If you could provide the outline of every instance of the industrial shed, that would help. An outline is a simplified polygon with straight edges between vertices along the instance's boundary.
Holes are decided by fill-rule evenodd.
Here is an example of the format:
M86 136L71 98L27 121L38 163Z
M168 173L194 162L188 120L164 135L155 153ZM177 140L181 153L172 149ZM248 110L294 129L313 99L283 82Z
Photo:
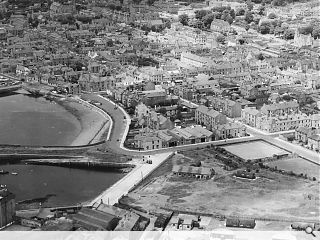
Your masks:
M213 169L212 168L202 167L183 166L178 165L174 165L172 171L174 175L187 177L191 177L199 179L210 179L215 173Z
M164 230L171 218L173 214L173 212L171 212L167 214L160 214L157 218L154 224L154 227L159 228Z
M117 217L113 215L95 210L87 208L83 208L83 209L73 216L73 221L80 226L87 230L94 231L103 231L108 230L106 231L111 231L115 229L120 219Z
M255 228L256 222L255 224L255 220L249 220L234 218L227 218L226 221L226 227L230 227L247 228L251 228L251 229Z

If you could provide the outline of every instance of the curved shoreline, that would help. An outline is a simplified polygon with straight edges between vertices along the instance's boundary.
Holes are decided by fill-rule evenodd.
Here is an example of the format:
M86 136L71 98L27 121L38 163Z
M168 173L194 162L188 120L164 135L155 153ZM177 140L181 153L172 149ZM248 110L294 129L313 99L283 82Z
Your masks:
M68 145L71 146L82 146L99 142L103 136L106 131L108 131L110 124L110 119L107 113L104 112L95 106L84 101L81 99L67 98L62 100L57 98L55 101L73 115L75 116L80 123L81 129L79 133L75 139Z

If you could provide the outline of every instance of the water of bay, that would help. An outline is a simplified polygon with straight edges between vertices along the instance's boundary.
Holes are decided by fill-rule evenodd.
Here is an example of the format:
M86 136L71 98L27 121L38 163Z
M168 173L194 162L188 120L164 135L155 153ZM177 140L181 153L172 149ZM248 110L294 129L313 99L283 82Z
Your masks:
M117 181L123 177L124 173L114 172L96 171L80 169L74 169L51 166L28 165L20 164L14 164L10 165L0 165L0 169L4 169L10 173L5 175L0 175L0 185L6 185L10 191L16 194L16 201L46 197L44 196L53 194L44 205L48 206L56 206L71 205L85 202L93 199L98 195ZM19 173L16 175L12 175L12 172Z
M55 195L49 198L46 205L51 206L74 204L92 199L114 183L123 177L123 173L95 171L80 169L73 169L49 166L36 166L20 164L15 164L11 165L0 165L0 168L11 173L6 175L0 175L0 185L6 185L8 189L16 195L16 200L19 201L27 199L42 198L49 194ZM15 144L36 146L43 145L49 145L53 146L70 145L81 131L81 125L77 118L58 104L49 101L41 97L37 98L19 94L10 96L0 97L0 144ZM12 175L11 172L17 172L19 175Z
M18 94L20 95L13 95L0 98L0 144L39 145L69 145L79 134L81 130L81 126L76 117L59 105L53 102L51 102L41 97L39 98L34 98L24 95Z

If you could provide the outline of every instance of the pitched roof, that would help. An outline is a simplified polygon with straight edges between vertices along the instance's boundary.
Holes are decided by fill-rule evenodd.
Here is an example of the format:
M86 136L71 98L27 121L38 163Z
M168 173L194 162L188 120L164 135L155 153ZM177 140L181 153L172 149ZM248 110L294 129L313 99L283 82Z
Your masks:
M242 111L252 115L256 115L260 114L260 111L255 108L252 108L248 107L242 110Z
M211 175L213 171L213 169L205 167L194 167L190 166L174 165L172 171L178 173L183 173L196 174L207 175Z
M133 212L128 212L130 213L126 213L122 219L119 222L116 228L115 227L115 231L131 231L136 224L139 220L140 216L137 214Z
M221 113L213 109L209 109L209 108L203 105L201 105L195 110L200 112L202 113L211 117L217 118L216 117L220 115L221 115Z
M272 111L280 109L293 108L298 108L299 106L299 104L295 101L292 101L288 102L284 102L276 103L269 105L264 105L261 109L261 111L265 112L266 111Z
M296 131L296 132L300 132L305 134L309 134L312 130L312 129L307 127L301 126L297 128Z
M316 141L320 141L320 134L316 134L311 136L308 138Z

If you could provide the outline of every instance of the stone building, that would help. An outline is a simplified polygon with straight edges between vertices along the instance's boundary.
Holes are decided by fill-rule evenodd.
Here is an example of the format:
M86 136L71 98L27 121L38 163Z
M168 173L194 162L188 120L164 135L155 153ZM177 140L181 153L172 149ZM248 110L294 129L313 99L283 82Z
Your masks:
M14 221L15 211L15 195L7 190L8 189L0 189L0 229L5 226Z
M207 127L209 130L214 128L217 125L224 124L227 122L226 117L226 116L215 110L211 108L209 108L203 105L202 105L198 107L195 112L195 119L197 124L201 124Z

